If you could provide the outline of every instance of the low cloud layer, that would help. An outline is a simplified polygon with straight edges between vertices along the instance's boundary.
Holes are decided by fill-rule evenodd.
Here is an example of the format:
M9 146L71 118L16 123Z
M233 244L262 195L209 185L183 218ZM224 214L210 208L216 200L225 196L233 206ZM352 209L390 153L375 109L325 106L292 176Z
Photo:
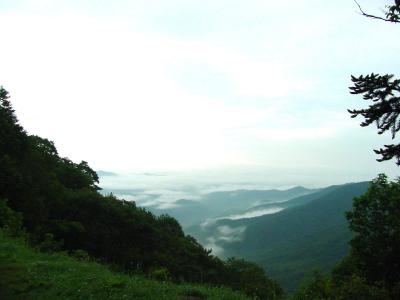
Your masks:
M222 255L224 251L223 246L224 243L231 243L240 242L243 238L244 233L245 234L246 226L232 227L227 225L223 225L216 228L216 234L207 238L207 243L204 247L208 249L212 249L212 253L215 255Z
M236 220L247 218L252 218L270 214L274 214L279 212L283 210L283 208L279 207L272 207L272 208L257 210L245 212L246 213L240 214L230 215L226 217L224 217L225 219Z

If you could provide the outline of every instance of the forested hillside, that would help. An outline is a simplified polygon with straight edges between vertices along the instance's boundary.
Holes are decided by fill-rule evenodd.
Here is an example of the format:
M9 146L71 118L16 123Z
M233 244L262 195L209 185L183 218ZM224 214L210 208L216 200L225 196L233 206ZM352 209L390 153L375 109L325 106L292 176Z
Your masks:
M278 285L267 277L261 269L250 263L239 261L242 267L238 267L237 261L223 262L204 248L193 238L184 234L179 223L171 217L164 215L157 217L144 209L136 207L135 203L118 199L111 195L104 196L99 193L98 176L89 166L87 162L75 163L68 159L60 157L54 144L45 138L27 134L18 122L6 91L1 87L0 92L0 197L3 207L8 207L21 214L24 227L29 234L29 241L38 248L49 251L63 250L68 252L83 251L100 262L115 266L116 269L126 272L151 275L161 273L171 280L178 282L195 282L216 285L226 285L238 290L242 290L249 294L267 298L279 297L281 291ZM257 279L249 283L249 278L255 274ZM248 269L245 273L243 265Z
M329 272L333 266L343 258L348 251L348 243L351 237L345 217L345 212L351 210L353 198L362 194L367 190L369 182L336 186L331 186L313 194L296 198L290 201L298 204L275 214L252 218L237 220L221 219L207 226L190 227L189 231L201 241L206 244L210 239L215 239L217 245L223 249L220 255L225 257L234 256L242 257L256 262L266 269L271 276L279 281L281 285L289 291L295 289L306 273L316 268ZM218 233L224 228L228 228L233 232L238 232L241 228L242 233L234 239L220 238Z

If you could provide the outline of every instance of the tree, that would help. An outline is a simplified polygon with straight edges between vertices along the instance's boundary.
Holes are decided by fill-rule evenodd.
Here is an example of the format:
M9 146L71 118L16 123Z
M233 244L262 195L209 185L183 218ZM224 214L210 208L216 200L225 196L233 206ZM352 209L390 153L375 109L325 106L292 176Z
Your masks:
M299 288L297 289L292 298L294 300L315 300L330 299L331 293L332 295L329 279L322 274L319 270L313 270L312 277L307 279L303 281Z
M10 123L16 124L18 121L16 115L15 117L15 112L9 100L9 94L1 85L0 87L0 105L2 113L6 117L10 120L7 120L12 122Z
M17 236L21 234L22 234L23 230L22 229L22 215L19 213L14 212L14 211L9 208L6 201L2 199L0 199L0 227L4 230L9 234L13 236Z
M233 257L227 260L226 265L228 269L228 274L229 280L233 289L239 290L243 290L246 294L255 298L256 299L279 299L283 296L283 292L279 285L273 280L268 277L263 269L256 264L242 259L237 259Z
M351 244L351 255L356 265L362 276L366 278L369 284L382 285L391 289L400 283L400 179L390 182L385 174L380 174L372 183L368 191L363 195L354 199L352 212L348 212L346 216L349 222L349 226L354 234Z
M9 94L4 88L0 86L0 197L9 200L8 204L11 208L15 203L14 199L22 200L23 196L21 190L26 184L26 180L23 180L23 176L21 168L21 161L25 160L28 146L26 134L22 127L18 124L18 120L15 114L15 112L9 100Z
M378 129L378 134L382 134L387 131L391 131L392 139L395 139L397 133L400 129L400 80L394 78L394 75L390 74L381 75L372 73L372 74L365 76L362 75L358 77L352 76L351 78L354 85L350 89L351 94L362 94L365 101L372 101L372 103L367 109L358 109L348 110L352 118L359 116L364 117L364 121L359 124L364 127L375 123ZM400 5L399 0L396 0L396 5L388 6L385 17L381 17L365 13L362 9L360 5L356 2L360 9L361 14L367 17L386 21L394 23L400 23ZM397 160L396 164L400 166L400 144L389 144L378 150L373 151L381 156L377 161L385 161L394 158Z
M0 151L0 161L5 160L9 152L16 156L21 157L24 153L26 149L26 140L25 133L22 127L18 124L18 120L15 114L15 112L9 100L9 95L7 91L1 86L0 87Z

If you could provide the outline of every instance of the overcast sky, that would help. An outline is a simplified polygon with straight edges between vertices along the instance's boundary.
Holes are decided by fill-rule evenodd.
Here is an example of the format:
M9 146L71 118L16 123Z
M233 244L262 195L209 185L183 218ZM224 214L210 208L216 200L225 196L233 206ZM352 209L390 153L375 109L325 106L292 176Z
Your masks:
M352 0L323 1L319 0L245 0L64 0L1 0L0 5L0 83L11 93L11 99L21 123L29 132L54 140L60 153L75 161L86 160L93 168L119 171L226 169L302 170L302 174L328 178L331 174L348 179L361 180L370 179L381 171L395 176L399 172L394 162L377 163L372 150L390 141L389 136L377 136L375 128L360 128L358 120L350 119L346 109L365 106L360 96L349 96L350 76L374 72L399 74L400 26L364 18L357 13L357 7ZM390 1L360 0L360 4L369 12L379 14Z

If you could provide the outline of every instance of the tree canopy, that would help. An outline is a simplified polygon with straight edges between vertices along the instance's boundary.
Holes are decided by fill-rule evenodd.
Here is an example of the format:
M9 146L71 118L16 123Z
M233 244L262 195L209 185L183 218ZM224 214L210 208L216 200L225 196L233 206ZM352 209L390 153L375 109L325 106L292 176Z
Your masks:
M351 254L356 260L356 265L368 282L374 284L381 283L391 288L400 283L400 183L400 179L390 182L385 174L380 174L372 183L367 193L354 199L353 210L347 214L350 228L353 232L354 236L351 242Z

